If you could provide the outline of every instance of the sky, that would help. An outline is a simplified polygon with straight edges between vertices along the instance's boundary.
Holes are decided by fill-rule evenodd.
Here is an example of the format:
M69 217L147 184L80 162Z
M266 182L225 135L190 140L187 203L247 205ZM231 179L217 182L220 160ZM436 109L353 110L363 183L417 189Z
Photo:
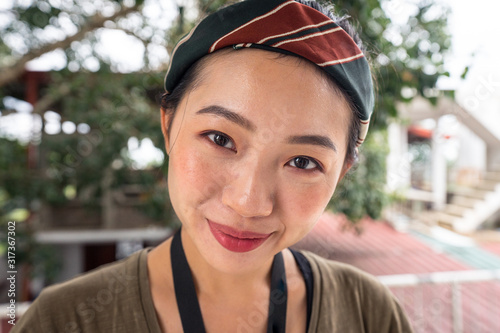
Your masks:
M434 0L448 5L451 9L451 14L449 18L449 29L452 36L452 47L445 59L446 69L451 73L451 77L441 79L438 83L440 89L455 89L457 93L457 100L485 122L493 125L492 131L497 131L500 137L500 126L493 126L500 123L500 65L498 61L500 50L500 45L497 41L500 35L500 27L498 15L500 11L500 0ZM122 32L114 30L102 35L103 45L114 45L103 50L116 62L120 64L119 68L124 71L133 71L139 67L142 56L141 50L142 44ZM16 118L0 117L0 131L13 131L29 135L30 129L20 130L20 124L29 124L29 105L19 105L24 111ZM61 52L57 52L29 63L28 67L33 70L51 70L60 68L61 58ZM393 16L393 20L402 20L408 4L419 0L393 0L388 2L388 7ZM61 130L74 131L80 129L74 124L57 124L57 119L54 119L52 129L55 133ZM145 145L147 152L140 153L141 145L133 144L128 149L136 151L135 155L150 155L153 147L147 141ZM164 7L173 6L165 11L175 14L174 0L161 2ZM158 8L150 7L147 12L153 20L158 12ZM466 65L470 67L469 74L464 81L460 77ZM0 6L0 10L13 0L4 0ZM34 126L39 126L35 119ZM92 68L92 62L87 65Z
M449 19L449 28L452 35L452 50L446 59L448 69L456 76L464 66L470 66L473 75L481 74L500 71L500 64L498 64L498 56L500 53L500 44L498 40L500 33L499 17L500 9L500 1L496 0L440 0L446 3L451 7L452 13ZM454 87L459 89L461 85Z
M452 78L441 80L440 84L443 89L456 89L461 87L460 76L465 66L470 66L473 71L490 72L498 54L500 54L500 43L494 42L500 35L500 28L498 14L500 10L500 0L435 0L434 2L443 3L449 6L452 14L449 18L449 27L452 38L452 49L446 57L446 67L452 74ZM142 59L142 44L120 31L107 31L102 36L102 45L114 45L111 47L107 47L105 51L114 61L122 64L123 71L133 71L140 67ZM393 0L387 1L390 5L386 6L394 21L403 20L399 23L404 24L405 15L400 15L408 9L408 4L420 0ZM30 63L29 67L34 70L42 70L58 67L59 60L57 53ZM166 4L163 13L175 13L175 4L174 0L162 2ZM151 6L147 13L158 11L158 8ZM174 16L162 19L166 21L172 20ZM500 71L500 64L493 69Z
M451 88L456 90L456 98L459 103L478 118L495 134L500 138L500 86L500 65L499 61L500 47L498 40L500 33L499 15L500 9L500 1L496 0L446 0L452 10L452 14L449 20L449 26L452 37L452 50L446 58L446 65L453 77L449 80L441 80L441 88ZM459 80L465 66L469 66L469 71L465 80Z

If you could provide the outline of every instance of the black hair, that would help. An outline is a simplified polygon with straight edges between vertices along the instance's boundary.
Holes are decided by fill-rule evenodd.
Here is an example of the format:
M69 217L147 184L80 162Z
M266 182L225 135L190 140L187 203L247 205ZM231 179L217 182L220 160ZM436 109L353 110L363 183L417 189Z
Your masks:
M170 135L170 128L177 108L180 102L187 92L194 88L201 80L200 73L207 57L203 57L189 68L175 88L170 94L165 92L161 97L160 104L163 112L168 115L169 123L166 124L167 130L167 135ZM334 87L340 92L347 102L352 112L349 127L345 161L351 164L355 164L358 160L357 142L360 134L360 126L361 113L348 94L339 86L334 77L325 73L328 78L334 83ZM349 35L364 54L367 55L362 41L358 34L348 20L349 16L338 16L334 13L333 9L323 6L315 1L301 0L294 0L297 2L308 6L317 10L331 19L349 34Z
M359 120L362 119L362 114L349 95L339 86L334 77L327 75L335 84L339 89L347 101L353 114L352 115L349 127L348 138L348 145L347 145L345 161L354 164L358 161L358 157L357 144L360 132L361 125ZM315 1L303 0L294 0L297 2L308 6L317 10L334 21L338 25L350 36L358 47L363 53L368 60L369 58L364 45L359 35L353 26L349 21L349 15L337 16L332 6L326 7Z
M182 99L186 94L189 91L200 82L200 71L202 67L202 63L203 58L199 60L187 70L175 88L170 94L165 92L161 95L160 104L162 110L168 117L168 124L165 124L166 128L166 133L168 137L170 135L170 131L171 125L173 121L176 110Z

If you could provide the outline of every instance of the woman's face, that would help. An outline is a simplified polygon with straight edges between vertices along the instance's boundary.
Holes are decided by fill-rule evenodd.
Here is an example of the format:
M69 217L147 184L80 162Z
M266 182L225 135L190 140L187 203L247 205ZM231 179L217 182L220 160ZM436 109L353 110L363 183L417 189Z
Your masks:
M255 268L272 259L275 254L299 241L311 230L324 210L334 191L339 180L349 168L344 162L351 112L344 98L338 94L329 82L314 65L290 56L280 57L274 53L260 50L245 49L214 54L204 65L199 84L184 96L175 114L166 143L169 160L168 183L172 204L183 225L182 240L187 251L197 251L206 262L222 271L238 271Z

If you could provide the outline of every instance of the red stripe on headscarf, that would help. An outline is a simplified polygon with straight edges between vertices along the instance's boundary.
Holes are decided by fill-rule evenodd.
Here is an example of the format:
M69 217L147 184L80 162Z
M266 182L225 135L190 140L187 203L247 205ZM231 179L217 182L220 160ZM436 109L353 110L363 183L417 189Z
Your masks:
M275 9L234 30L215 42L210 49L211 52L229 46L242 43L257 43L272 36L287 34L307 26L316 25L323 25L326 20L333 21L323 14L316 10L308 6L293 1L289 3L282 4L280 9ZM332 28L322 32L317 31L305 36L299 37L302 40L288 40L285 42L281 41L275 44L280 49L286 50L304 57L312 61L317 64L333 61L341 60L359 55L361 52L352 39L343 29L336 29Z

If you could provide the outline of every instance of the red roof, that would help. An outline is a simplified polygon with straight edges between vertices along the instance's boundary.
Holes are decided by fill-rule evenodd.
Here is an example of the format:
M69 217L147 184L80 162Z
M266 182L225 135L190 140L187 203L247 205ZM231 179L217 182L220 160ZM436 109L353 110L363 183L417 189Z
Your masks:
M330 259L350 264L374 275L413 274L448 271L469 270L469 267L444 254L435 252L432 248L408 234L399 232L386 223L366 219L360 222L362 232L359 236L349 230L344 230L347 224L345 218L329 213L325 213L309 235L297 245L297 248L307 249Z
M435 251L409 234L398 232L386 223L365 219L359 224L363 231L359 237L351 231L344 231L346 224L345 218L328 213L323 215L313 230L297 247L310 250L328 258L353 265L374 275L417 274L444 271L455 271L472 269L443 254ZM416 286L390 288L405 310L412 323L415 333L453 333L453 284L442 284L424 283ZM461 308L463 332L471 333L482 332L500 332L500 283L496 280L471 283L462 283L458 285ZM500 244L484 244L483 249L500 255Z

